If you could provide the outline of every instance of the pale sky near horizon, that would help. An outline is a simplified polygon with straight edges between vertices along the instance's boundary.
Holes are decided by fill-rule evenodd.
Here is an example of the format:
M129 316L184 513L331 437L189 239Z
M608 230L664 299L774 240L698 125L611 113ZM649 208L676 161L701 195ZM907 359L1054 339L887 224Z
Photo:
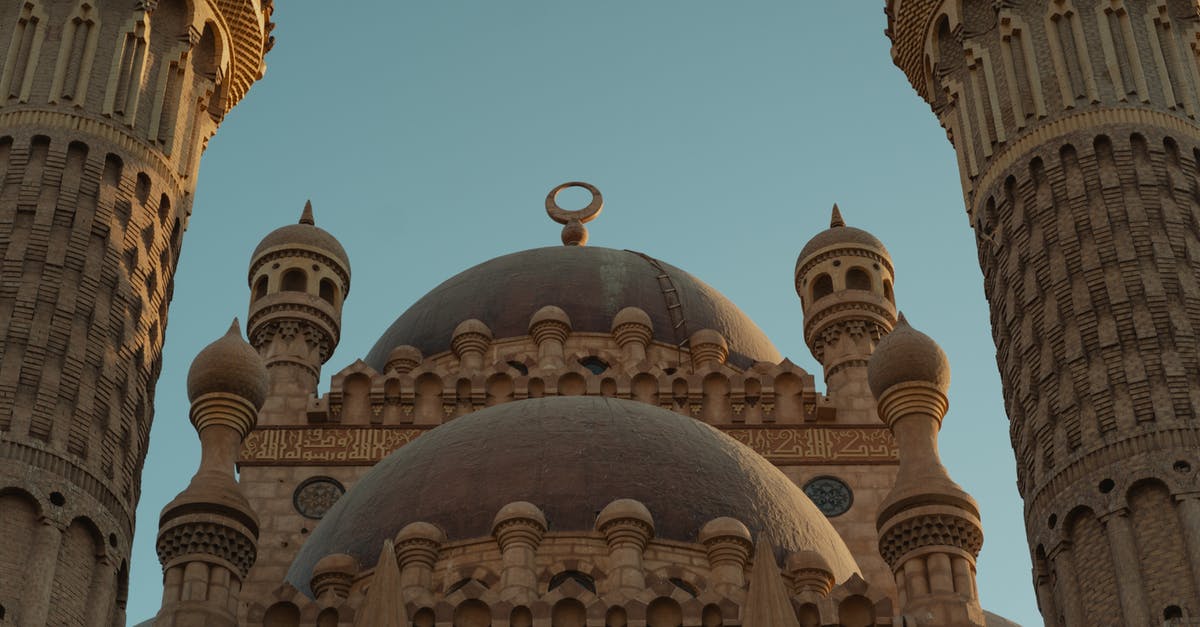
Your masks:
M952 364L951 409L942 430L941 451L949 472L981 505L986 542L979 563L979 587L985 608L1027 625L1039 624L987 307L952 149L937 121L890 60L882 0L829 2L681 0L586 2L580 0L281 2L275 2L276 38L265 77L226 119L203 158L195 204L176 281L135 539L128 617L131 625L153 616L161 602L161 573L154 550L158 513L187 483L198 462L198 441L189 423L184 381L192 357L247 311L247 259L260 238L275 227L294 222L310 197L318 224L340 238L353 263L353 284L344 312L342 342L324 370L320 393L327 393L329 376L365 355L390 322L429 289L461 270L501 254L558 243L560 227L548 220L541 204L548 190L566 180L589 180L605 193L605 211L589 228L593 245L640 250L684 269L721 291L758 323L784 355L822 379L802 337L802 316L791 278L796 255L811 236L827 227L831 203L838 202L848 223L872 232L887 244L895 264L897 301L911 323L940 342Z

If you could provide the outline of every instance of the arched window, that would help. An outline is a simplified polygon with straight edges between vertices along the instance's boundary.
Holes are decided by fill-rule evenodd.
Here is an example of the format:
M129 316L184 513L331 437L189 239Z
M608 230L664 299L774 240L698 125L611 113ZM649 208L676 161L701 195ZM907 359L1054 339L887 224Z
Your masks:
M333 306L335 303L335 295L336 289L333 281L327 278L322 278L319 284L319 297Z
M858 267L854 267L849 270L846 275L846 289L871 291L871 281L869 276L866 271Z
M268 276L262 276L256 281L253 293L253 299L256 300L263 298L267 294L268 284Z
M264 627L298 627L300 620L300 611L294 604L287 602L280 602L272 606L265 612L263 623Z
M551 623L551 627L586 627L586 611L584 606L579 600L571 598L561 599L552 609Z
M680 627L682 624L682 611L680 605L672 599L665 597L660 597L652 602L646 609L646 623L647 627Z
M292 291L305 292L307 289L307 278L305 272L299 269L291 269L283 273L281 289L284 291Z
M843 627L871 627L875 624L874 609L868 600L864 596L855 595L847 598L841 602L838 608L838 617Z
M339 617L336 609L331 607L324 610L318 615L316 623L317 627L337 627Z
M813 302L833 293L833 285L832 278L827 274L821 274L813 280L812 293Z
M489 627L491 624L491 612L488 606L482 602L476 599L471 599L464 602L455 609L453 623L453 627Z
M892 285L890 280L884 280L883 285L883 289L885 298L894 304L895 302L894 294Z

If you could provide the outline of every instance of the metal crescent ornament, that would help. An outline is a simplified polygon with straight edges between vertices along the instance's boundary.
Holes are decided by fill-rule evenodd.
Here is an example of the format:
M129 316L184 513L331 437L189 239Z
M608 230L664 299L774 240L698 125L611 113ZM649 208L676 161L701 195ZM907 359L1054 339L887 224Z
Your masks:
M561 184L553 189L548 195L545 202L546 211L549 217L556 222L564 225L562 236L563 244L569 246L580 246L585 245L588 239L587 229L582 225L595 219L603 209L603 198L601 192L594 186L585 182L574 181ZM566 210L557 205L557 195L563 190L572 187L578 187L586 190L592 194L592 201L585 207L578 210Z

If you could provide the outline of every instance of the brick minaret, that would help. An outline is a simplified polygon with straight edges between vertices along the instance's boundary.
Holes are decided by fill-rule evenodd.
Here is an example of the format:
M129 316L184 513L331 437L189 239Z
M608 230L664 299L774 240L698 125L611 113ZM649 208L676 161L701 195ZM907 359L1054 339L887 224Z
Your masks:
M0 607L15 624L92 625L122 624L131 538L174 271L191 206L200 154L222 119L263 73L263 55L270 46L270 0L153 1L23 0L0 8L0 217L0 524L7 538L0 552Z
M889 0L888 13L894 59L939 118L957 152L968 215L976 237L1018 468L1039 604L1047 625L1152 624L1200 612L1200 457L1200 197L1197 52L1200 17L1196 3L1185 0L962 0Z

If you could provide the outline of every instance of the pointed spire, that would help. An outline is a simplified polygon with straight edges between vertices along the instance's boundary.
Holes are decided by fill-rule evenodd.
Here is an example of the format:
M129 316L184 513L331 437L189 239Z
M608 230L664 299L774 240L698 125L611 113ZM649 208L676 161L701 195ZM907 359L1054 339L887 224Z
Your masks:
M831 215L830 228L845 227L846 225L839 209L838 205L834 202Z
M227 336L230 335L241 337L241 333L239 319L236 317L234 317L230 326L226 334Z
M409 623L404 602L400 593L401 587L400 573L396 559L393 543L390 539L384 541L381 552L362 605L355 615L354 627L408 627Z
M749 626L800 627L772 547L765 535L760 534L755 553L748 592L745 600L742 624Z
M903 325L904 326L910 326L905 316L901 310L898 314L897 322L897 326Z
M299 221L299 224L315 225L311 200L307 200L303 211Z

